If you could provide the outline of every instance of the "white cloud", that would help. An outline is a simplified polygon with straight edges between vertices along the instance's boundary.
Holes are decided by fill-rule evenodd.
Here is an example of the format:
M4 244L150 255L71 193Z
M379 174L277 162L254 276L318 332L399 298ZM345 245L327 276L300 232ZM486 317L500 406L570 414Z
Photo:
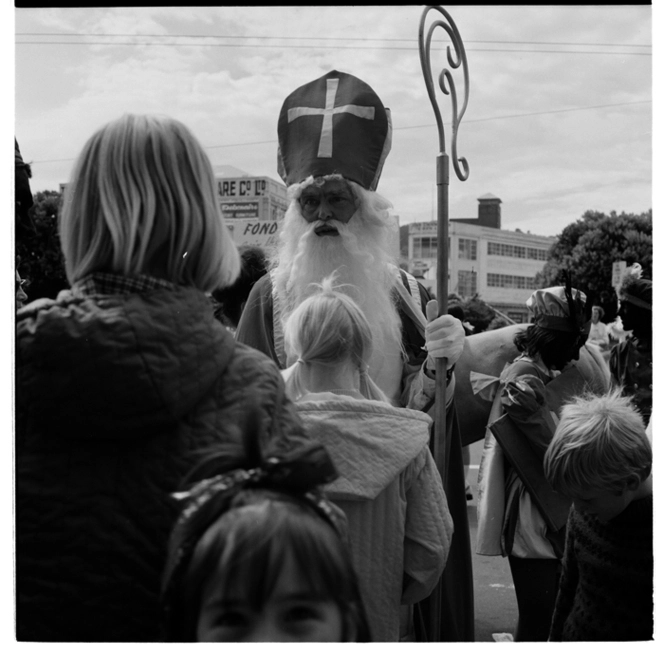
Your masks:
M276 176L276 124L282 101L293 89L335 68L354 74L368 82L393 112L394 145L378 190L392 200L403 223L431 218L438 139L433 113L422 76L417 47L420 7L178 7L16 10L17 32L274 36L280 38L226 41L234 46L252 42L253 47L169 46L66 46L16 45L16 133L26 159L34 161L34 188L54 188L68 177L71 162L48 162L74 157L95 128L127 111L165 113L184 121L208 148L212 162L233 165L254 174ZM650 100L652 64L650 56L628 55L535 53L531 50L616 51L608 46L567 46L478 43L484 41L595 44L649 44L651 28L650 6L452 6L450 10L469 54L470 100L458 134L458 155L467 157L472 171L467 182L450 181L450 215L468 217L476 215L478 197L490 191L502 199L503 227L527 229L535 233L555 234L589 208L641 212L651 206L651 104L556 113L560 110ZM449 98L439 96L446 126L446 147L450 149ZM156 40L139 36L116 38L122 42ZM435 55L436 75L445 60ZM494 52L500 49L529 50L525 52ZM529 113L539 114L520 118L502 118ZM434 42L436 48L444 35L437 35Z

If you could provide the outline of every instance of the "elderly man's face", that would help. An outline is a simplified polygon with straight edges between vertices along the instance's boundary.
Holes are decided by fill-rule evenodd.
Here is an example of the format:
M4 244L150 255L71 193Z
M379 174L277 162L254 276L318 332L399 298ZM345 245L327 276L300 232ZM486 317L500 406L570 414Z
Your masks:
M349 184L345 180L331 179L324 182L321 186L313 184L304 189L299 199L302 214L306 221L310 223L322 220L324 224L316 228L315 233L320 236L333 235L338 235L337 228L327 222L334 220L347 224L357 209L355 197Z

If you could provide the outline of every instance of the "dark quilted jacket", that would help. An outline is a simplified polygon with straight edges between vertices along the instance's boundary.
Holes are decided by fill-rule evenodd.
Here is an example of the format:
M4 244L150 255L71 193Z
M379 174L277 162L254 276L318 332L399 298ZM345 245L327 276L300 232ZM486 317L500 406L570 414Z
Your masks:
M56 301L38 300L18 312L16 352L16 555L17 639L33 641L154 641L160 638L159 592L168 535L178 509L170 494L200 457L199 450L220 443L241 444L247 415L258 415L263 427L265 453L290 449L307 437L293 406L283 395L283 384L278 369L265 355L234 341L231 334L215 320L208 299L197 290L182 287L139 294L86 297L63 291Z

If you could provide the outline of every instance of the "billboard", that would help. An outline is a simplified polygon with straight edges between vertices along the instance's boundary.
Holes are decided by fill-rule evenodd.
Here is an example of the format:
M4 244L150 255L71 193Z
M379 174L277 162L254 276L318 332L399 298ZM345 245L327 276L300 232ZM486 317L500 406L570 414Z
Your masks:
M230 178L220 177L216 179L219 202L224 215L228 219L278 220L282 219L287 207L287 193L284 185L267 177L250 177L246 176Z
M225 222L231 232L234 241L237 246L250 245L261 247L268 252L277 246L279 232L281 227L281 221L269 220L227 219Z
M259 202L221 202L221 208L225 218L259 218Z

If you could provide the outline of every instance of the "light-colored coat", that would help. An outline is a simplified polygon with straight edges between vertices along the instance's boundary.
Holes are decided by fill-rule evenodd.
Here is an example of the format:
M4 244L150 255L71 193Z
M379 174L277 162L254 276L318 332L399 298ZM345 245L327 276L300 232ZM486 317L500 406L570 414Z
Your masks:
M422 412L393 407L385 403L325 393L305 395L296 405L311 438L325 444L341 476L327 487L330 499L343 509L348 518L353 561L357 570L374 640L381 642L399 641L399 605L419 602L431 593L444 569L453 532L453 524L441 480L428 448L430 418Z

